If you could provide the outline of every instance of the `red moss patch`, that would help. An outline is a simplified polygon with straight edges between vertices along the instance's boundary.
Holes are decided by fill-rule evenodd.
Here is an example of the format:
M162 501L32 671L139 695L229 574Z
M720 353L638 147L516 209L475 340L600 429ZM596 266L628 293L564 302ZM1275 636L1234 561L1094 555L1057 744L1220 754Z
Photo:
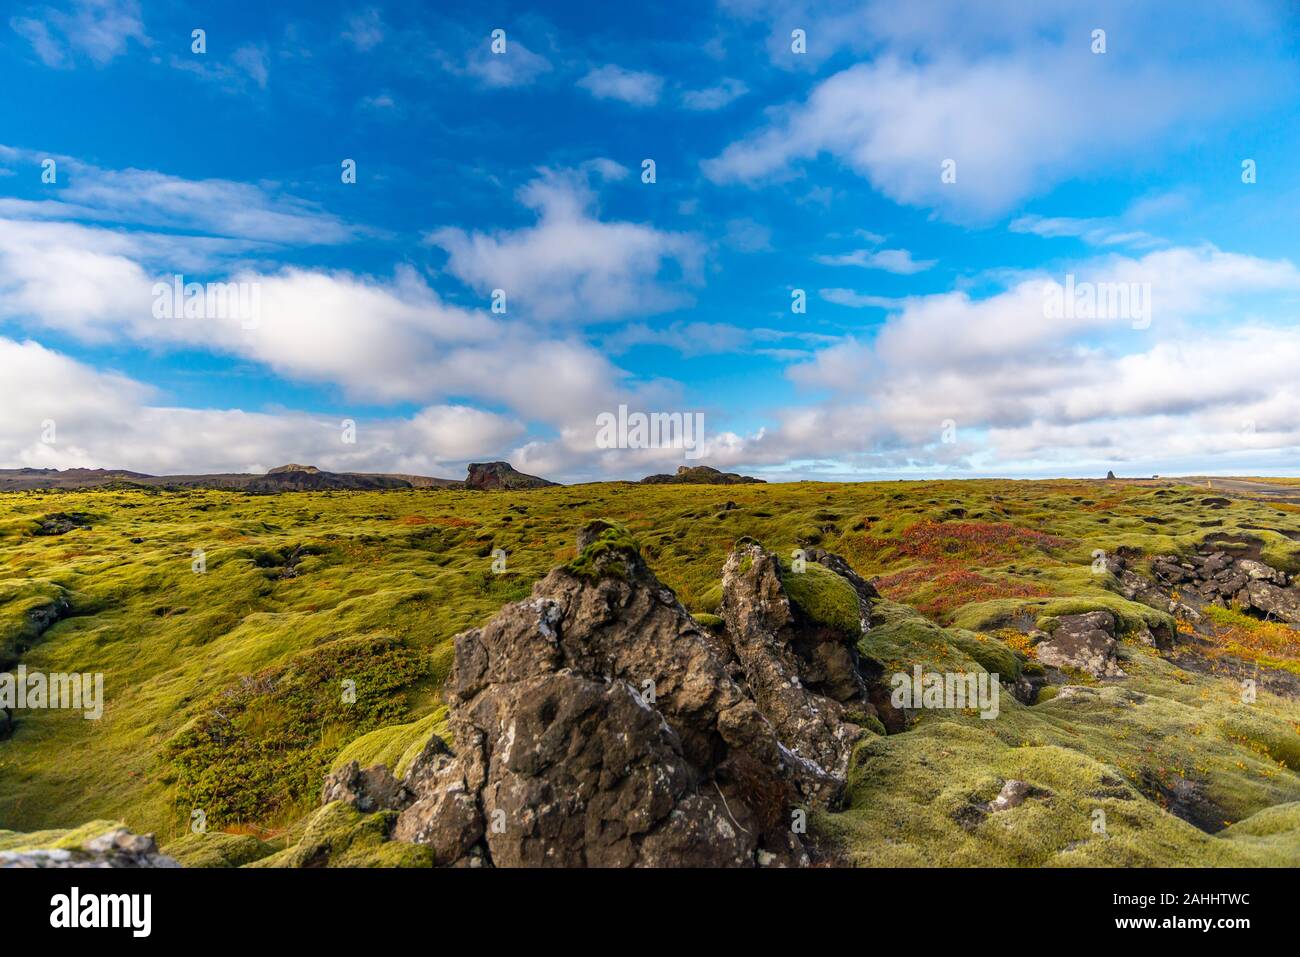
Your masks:
M875 580L876 586L885 597L910 605L929 617L943 619L966 604L1001 598L1045 597L1048 592L1029 584L993 579L951 563L933 563L903 570L883 576Z

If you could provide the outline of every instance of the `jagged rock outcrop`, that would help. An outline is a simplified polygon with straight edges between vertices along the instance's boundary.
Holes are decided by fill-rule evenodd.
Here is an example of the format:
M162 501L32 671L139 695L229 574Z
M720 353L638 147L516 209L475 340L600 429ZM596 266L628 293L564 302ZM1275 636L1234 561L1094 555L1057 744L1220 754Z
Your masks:
M393 836L430 846L438 864L490 863L496 866L734 866L808 863L808 854L790 823L798 805L836 800L844 779L826 769L842 769L854 731L840 719L840 703L822 698L831 738L838 732L835 751L818 754L825 764L786 744L754 695L731 675L730 650L705 631L649 570L626 531L610 523L596 523L580 534L581 554L537 583L530 599L504 607L490 623L455 637L455 663L445 689L457 751L454 757L432 746L414 762L404 782L417 798L399 817Z
M476 490L503 490L532 489L554 486L558 484L542 478L517 471L508 462L498 461L487 463L473 463L468 466L468 474L464 484L467 489Z
M1050 638L1035 645L1038 662L1054 667L1070 667L1082 670L1096 677L1117 677L1125 675L1115 660L1116 644L1115 634L1116 624L1114 615L1108 611L1095 611L1080 614L1060 616L1051 627Z
M421 846L438 866L806 866L811 858L795 825L801 808L838 805L853 744L865 733L854 720L878 720L855 644L869 626L875 589L837 556L814 548L805 556L807 567L785 573L774 555L746 538L738 542L723 571L723 631L704 629L650 571L629 533L616 523L596 520L578 532L578 556L536 584L530 599L505 606L488 625L456 635L454 666L444 688L456 753L434 735L399 781L382 765L363 770L355 760L330 773L321 792L324 806L346 804L359 813L396 814L391 839Z
M786 746L839 779L845 774L852 747L864 731L846 719L844 705L851 702L874 716L857 662L856 641L869 618L869 585L856 576L861 592L831 568L824 573L835 577L819 583L822 590L843 589L861 617L856 635L846 626L851 620L831 625L829 613L823 621L791 602L777 557L753 541L741 541L724 564L721 613L726 625L725 633L758 706L771 721ZM831 567L843 562L835 556L820 555ZM819 574L811 568L792 576Z
M85 842L76 848L46 848L0 852L0 868L175 868L180 866L176 860L160 853L153 835L137 835L124 828L115 828Z
M762 484L765 480L735 473L723 472L710 466L679 466L675 474L661 473L647 476L641 480L641 484Z

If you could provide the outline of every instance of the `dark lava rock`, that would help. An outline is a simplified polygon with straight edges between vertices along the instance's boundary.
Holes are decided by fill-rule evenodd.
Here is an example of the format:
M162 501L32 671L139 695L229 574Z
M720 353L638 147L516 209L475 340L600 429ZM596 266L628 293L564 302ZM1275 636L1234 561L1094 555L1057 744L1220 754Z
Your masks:
M1246 603L1251 608L1287 623L1300 623L1300 590L1293 588L1284 588L1262 581L1251 581L1245 589Z
M1087 672L1096 677L1120 676L1124 674L1115 661L1115 618L1109 611L1095 611L1081 614L1062 616L1057 620L1051 632L1051 638L1036 645L1036 656L1041 663L1054 667L1073 667Z
M323 785L321 803L327 804L333 801L344 801L359 811L365 813L381 810L401 810L411 803L413 796L401 782L397 781L387 767L379 765L363 770L355 760L328 775Z
M1181 586L1203 603L1212 603L1223 607L1234 604L1241 609L1292 624L1300 624L1300 588L1295 587L1287 573L1252 557L1234 554L1224 550L1215 550L1182 558L1175 556L1158 556L1152 559L1151 568L1158 581L1170 588Z
M417 798L399 817L394 836L430 846L439 864L511 866L700 866L803 865L810 859L791 823L798 804L837 799L844 782L785 745L753 696L728 673L727 651L718 638L704 631L646 565L625 531L609 523L583 531L584 550L574 561L551 571L524 601L505 606L488 625L455 636L455 663L445 689L457 751L454 757L431 747L414 763L404 782Z
M741 541L724 564L721 612L732 651L742 666L748 686L763 713L772 721L785 746L838 778L845 774L853 744L862 736L862 729L846 720L844 704L852 702L874 714L857 664L856 637L800 618L789 600L776 556L751 541Z
M70 513L58 512L43 517L33 533L38 536L53 536L62 535L78 528L90 528L90 516L85 513L77 512Z

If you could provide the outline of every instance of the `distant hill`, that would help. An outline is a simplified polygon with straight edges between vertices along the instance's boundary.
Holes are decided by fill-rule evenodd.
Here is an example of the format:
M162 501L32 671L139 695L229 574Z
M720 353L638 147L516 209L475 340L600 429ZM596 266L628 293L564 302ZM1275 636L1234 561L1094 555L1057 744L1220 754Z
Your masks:
M558 484L516 471L506 462L470 464L468 478L461 480L406 474L330 472L314 466L292 463L273 468L264 474L242 473L189 474L160 476L120 469L54 469L36 468L0 469L0 491L51 489L79 490L121 485L169 488L197 488L244 491L261 495L292 491L333 490L376 490L410 488L465 489L512 489L545 487Z
M725 473L709 466L680 466L675 474L654 474L641 479L641 484L719 484L726 485L763 483L764 480L733 473Z

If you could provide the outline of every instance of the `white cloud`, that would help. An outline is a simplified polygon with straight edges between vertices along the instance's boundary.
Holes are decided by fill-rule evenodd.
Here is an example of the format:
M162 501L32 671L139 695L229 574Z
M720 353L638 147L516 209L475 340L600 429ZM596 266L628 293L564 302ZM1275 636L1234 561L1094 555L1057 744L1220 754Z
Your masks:
M726 231L723 241L725 245L740 252L749 253L767 251L771 250L772 230L768 227L750 218L730 219L726 224Z
M72 66L78 55L84 55L100 67L126 52L130 39L147 46L150 42L145 30L137 0L75 0L60 6L41 6L28 11L36 16L14 16L10 21L11 28L30 43L39 58L48 66L59 68Z
M594 348L578 339L551 338L519 322L445 304L420 275L405 267L387 281L345 273L286 268L270 273L245 270L201 279L243 282L258 290L260 306L257 327L246 330L236 318L154 318L153 285L160 278L170 283L170 273L153 258L164 253L151 237L65 223L0 222L0 319L34 330L55 330L89 344L131 342L159 352L192 348L256 361L288 380L339 384L349 397L370 402L432 402L457 397L512 409L526 421L564 426L593 419L596 412L663 388L627 383L625 374Z
M591 70L576 84L585 89L598 99L615 99L632 105L645 107L658 103L663 87L663 78L647 72L628 70L613 64L608 64Z
M687 281L697 281L703 254L702 242L689 234L661 231L652 226L599 219L594 215L595 197L584 176L575 171L545 171L518 192L520 202L539 216L534 226L491 234L446 227L430 233L427 240L448 253L447 271L486 296L494 289L504 289L511 312L517 307L528 316L546 320L564 319L581 323L664 310L690 302L688 297L665 275L671 268Z
M910 251L903 249L868 250L860 249L847 254L833 255L818 255L814 260L825 265L840 266L857 266L865 268L878 269L901 275L909 275L924 271L935 265L937 260L914 260Z
M231 57L232 63L250 77L257 87L264 90L267 86L269 75L266 59L266 52L263 48L250 44L239 47L233 52Z
M771 22L773 62L808 69L845 47L866 59L817 83L805 100L771 111L767 124L702 165L714 182L751 184L794 176L803 164L826 155L862 176L879 192L898 203L937 208L953 219L991 218L1075 175L1117 164L1134 165L1134 143L1173 147L1241 110L1232 89L1280 90L1292 87L1296 66L1268 39L1278 14L1266 4L1245 4L1241 16L1205 3L1190 15L1178 5L1106 3L1096 10L1066 5L995 2L977 18L957 2L901 5L864 1L823 5L735 0L729 5L740 15ZM1113 49L1101 56L1090 52L1091 29L1104 21ZM808 56L789 55L790 27L805 27L810 39ZM941 180L941 163L956 161L956 183ZM1251 101L1252 109L1266 110L1277 98L1271 92ZM1171 15L1196 29L1168 31ZM1248 57L1227 56L1226 49L1252 51Z
M841 71L817 86L805 103L786 108L766 129L733 144L702 167L715 182L754 182L789 173L792 164L828 153L870 181L877 190L901 204L938 206L959 214L983 216L999 213L1024 197L1085 168L1100 155L1129 147L1135 138L1156 135L1196 104L1207 107L1221 96L1202 101L1155 77L1147 79L1148 94L1138 104L1110 74L1071 58L1052 60L1052 77L1044 78L1036 61L990 60L972 64L953 61L919 64L888 56ZM944 161L955 161L956 182L942 181ZM1080 122L1080 117L1106 115L1105 124Z
M503 449L523 435L525 428L521 422L468 406L448 405L437 405L422 409L411 421L410 430L421 438L417 447L437 450L438 457L456 460L468 460Z
M235 49L227 60L221 60L213 52L199 56L189 55L181 56L173 54L168 61L172 68L192 74L230 94L244 94L255 88L259 91L265 91L268 85L269 74L266 49L260 45L246 44Z
M0 200L0 215L34 218L90 219L207 232L217 236L267 242L301 244L329 244L347 241L355 236L354 230L310 201L283 194L275 195L277 184L253 184L219 179L191 180L154 171L137 169L105 170L66 156L57 156L60 184L52 194L58 198L44 201ZM0 146L0 153L15 161L38 162L50 155Z
M342 37L361 52L368 52L384 41L385 30L380 11L374 8L368 8L349 17Z
M518 40L508 38L505 51L501 53L492 52L490 39L486 39L472 49L466 63L466 72L491 88L510 88L528 85L542 75L551 72L553 66L545 57L530 50Z
M1055 469L1076 474L1089 463L1130 462L1164 472L1172 465L1202 470L1207 459L1277 469L1300 441L1300 380L1288 372L1300 358L1300 335L1284 303L1300 294L1300 272L1290 263L1228 253L1209 247L1155 251L1137 259L1111 256L1070 267L1082 282L1150 282L1154 315L1150 328L1136 329L1120 315L1049 319L1044 312L1044 278L1025 279L998 295L978 300L958 292L860 304L847 292L846 303L896 308L872 339L847 338L788 371L795 384L833 398L782 412L779 426L745 442L738 461L756 463L832 457L865 468L896 470L915 466L979 468L995 473ZM955 420L963 441L953 446L940 442L943 421ZM1274 314L1267 319L1255 313L1258 299L1266 296Z
M1056 238L1067 237L1078 238L1091 245L1104 246L1129 246L1139 248L1147 248L1161 245L1163 241L1142 230L1127 228L1119 221L1107 218L1046 217L1031 214L1015 218L1009 225L1010 232L1031 234L1046 238Z
M723 78L719 83L711 87L695 90L687 90L682 93L682 103L688 109L698 111L715 111L725 107L748 92L748 87L743 81L733 78Z
M819 289L819 296L826 301L851 308L877 308L892 309L901 305L902 299L859 293L853 290L840 287Z

